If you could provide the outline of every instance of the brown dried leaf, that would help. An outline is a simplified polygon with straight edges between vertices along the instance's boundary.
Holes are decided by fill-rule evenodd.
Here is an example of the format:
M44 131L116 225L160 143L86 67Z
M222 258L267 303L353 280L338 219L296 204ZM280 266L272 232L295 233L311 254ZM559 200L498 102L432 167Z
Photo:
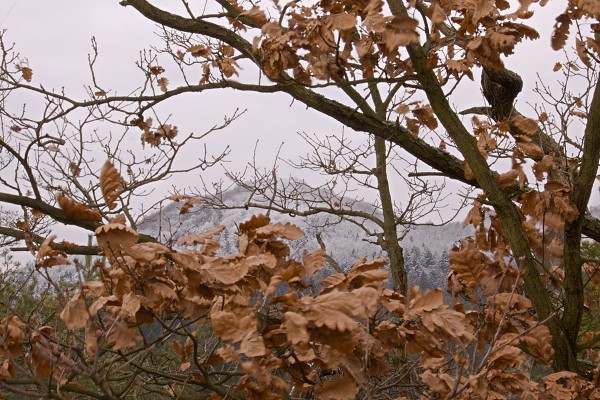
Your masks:
M552 48L555 50L559 50L563 48L568 38L571 20L566 12L561 14L556 18L556 22L554 26L554 30L552 35L551 42Z
M529 156L536 157L542 157L544 154L541 148L536 144L532 142L522 141L517 143L517 148L519 149L525 154Z
M85 298L82 291L79 291L67 304L63 310L60 314L60 318L65 324L69 329L76 329L85 327L86 324L89 318L89 313L86 305Z
M352 316L360 316L365 314L365 309L363 304L354 294L345 292L333 291L332 292L320 295L313 299L305 297L299 301L309 303L309 311L304 314L305 318L318 327L326 327L332 330L342 331L341 332L355 330L357 323Z
M447 17L442 7L440 7L438 3L433 3L429 10L429 17L433 25L436 25L441 23L444 22Z
M165 70L163 67L159 66L150 66L149 69L150 69L150 73L154 75L159 75L166 71Z
M99 222L102 221L102 217L97 209L91 209L84 204L76 201L65 196L61 192L56 195L57 202L67 218L69 218L80 221L95 221Z
M63 252L55 250L56 245L52 242L56 239L57 235L50 235L43 241L38 250L37 255L37 259L41 260L47 257L51 257L60 256L66 257L66 254Z
M302 230L296 226L290 223L277 223L259 227L256 231L256 236L259 238L264 238L273 236L277 236L285 239L292 240L297 240L305 236Z
M288 340L292 345L301 344L307 344L309 341L309 334L307 330L308 320L301 315L294 312L289 311L285 312L283 317L284 321L283 327L285 330Z
M419 376L423 382L427 385L432 392L440 394L443 397L453 389L454 385L455 378L446 373L434 373L430 370L426 370L421 374Z
M355 399L358 393L358 388L356 384L349 374L345 374L341 376L337 374L331 381L325 381L321 384L316 385L314 389L318 400L329 400L333 399L338 400L350 400Z
M203 275L207 282L220 283L226 285L233 285L245 277L249 269L249 264L235 257L232 257L228 259L217 259L202 265L201 268Z
M190 53L194 57L201 57L206 58L210 56L212 52L212 49L203 45L197 44L199 45L193 45L189 47L186 51ZM183 57L183 52L182 55Z
M418 287L414 287L409 290L409 301L407 309L403 317L408 320L414 319L442 306L443 304L443 292L439 289L432 290L428 289L421 293Z
M543 180L544 176L543 174L548 172L550 168L555 166L554 161L554 155L544 155L544 157L533 165L532 169L537 180L539 181Z
M114 223L109 223L96 228L95 233L99 246L103 248L105 255L111 256L115 253L124 250L128 250L137 242L139 235L135 230L122 224Z
M82 284L82 290L84 294L89 296L93 298L97 298L103 295L103 294L105 290L105 286L103 282L95 281L87 281Z
M501 370L506 370L510 368L520 364L525 361L526 358L524 353L517 347L509 345L505 346L500 346L497 350L493 351L487 361L487 365L491 368L495 368Z
M115 200L119 197L124 188L123 179L110 160L107 160L103 166L100 173L100 186L104 200L110 210L114 209L116 206Z
M178 201L190 199L190 195L181 194L177 194L167 197L167 198L175 202L180 202Z
M100 336L96 323L92 323L89 328L86 335L85 344L85 349L89 359L94 360L96 355L98 343Z
M241 317L231 312L221 311L213 311L211 314L211 321L212 327L216 335L218 335L222 340L237 343L242 341L248 334L256 330L256 322L255 318L248 316Z
M242 12L239 16L244 16L256 23L257 25L261 27L266 24L268 20L264 12L257 6L253 6L250 10Z
M203 244L207 243L207 240L211 239L215 236L220 234L226 227L222 225L220 225L215 227L208 231L182 237L178 239L178 244L184 246L193 246L197 244Z
M134 320L137 312L138 312L141 306L142 297L136 294L130 292L130 293L125 294L122 301L120 313L124 319L129 320Z
M600 19L600 3L594 0L578 0L577 2L577 6L585 13L589 16L592 17L596 17L594 18Z
M25 329L27 325L16 315L11 316L3 319L0 323L0 357L9 358L18 357L22 352L25 339Z
M536 121L530 118L529 118L520 115L512 119L512 123L516 126L516 128L523 132L527 134L535 134L539 129Z
M33 72L31 68L27 67L20 67L20 70L22 74L24 80L28 82L31 82Z
M307 275L311 276L323 268L325 264L325 252L321 249L317 249L311 253L307 253L305 249L302 254L302 261Z
M394 53L398 48L400 46L404 46L418 42L419 36L416 30L418 26L418 21L408 16L403 16L401 17L395 16L385 25L385 29L382 34L382 41L385 45L386 50L390 53Z
M109 346L115 351L126 349L135 346L140 340L137 329L134 327L129 327L120 322L114 323L111 317L107 315L105 318L105 326L109 326L110 328L107 333L107 341Z
M501 187L504 188L510 186L514 183L515 183L517 178L519 175L519 171L513 169L505 173L496 176L496 180Z
M240 353L244 354L249 357L261 357L266 354L266 350L263 339L256 331L251 331L245 336L240 345Z
M168 89L168 84L169 82L167 78L166 77L162 77L157 80L157 83L160 89L163 93L166 93Z
M253 215L249 220L245 222L240 224L239 228L241 233L248 233L264 226L270 223L270 218L262 213L257 215Z
M423 315L421 318L422 325L431 332L441 331L446 337L452 337L465 342L475 341L475 338L471 332L471 328L467 321L465 314L456 311L451 309L444 308L444 307L435 309L430 313Z
M345 31L354 29L356 25L357 19L355 14L340 13L338 14L331 14L326 17L326 25L331 29L336 29L341 31Z
M554 203L557 208L561 211L566 221L571 222L575 220L579 215L579 213L576 206L566 197L560 196L554 197Z
M427 105L413 109L412 112L419 122L421 124L432 130L436 129L438 127L438 123L436 118L430 105L428 103Z
M194 198L187 200L181 207L179 212L181 216L182 215L188 213L191 208L196 205L202 203L202 201L198 199L192 199Z
M468 214L463 222L463 228L471 224L473 227L480 225L484 218L484 215L482 209L482 205L479 201L475 201L472 208L470 209Z

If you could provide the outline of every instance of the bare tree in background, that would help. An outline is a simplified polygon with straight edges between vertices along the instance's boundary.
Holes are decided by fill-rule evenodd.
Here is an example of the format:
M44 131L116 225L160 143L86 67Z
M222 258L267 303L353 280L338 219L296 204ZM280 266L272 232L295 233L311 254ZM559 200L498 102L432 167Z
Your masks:
M99 85L96 79L94 66L98 56L96 42L92 41L93 52L89 63L93 85L87 87L88 99L82 101L71 98L64 92L51 91L29 85L33 73L22 57L2 41L0 71L0 120L2 132L0 143L0 202L18 207L4 213L0 228L1 244L7 247L24 240L28 247L13 249L35 251L57 222L93 231L103 222L123 212L129 225L134 228L159 199L152 200L151 194L156 186L178 174L204 170L220 162L228 153L228 147L214 155L209 153L205 145L195 160L181 160L180 151L188 146L196 146L202 149L202 142L209 135L226 128L243 113L236 111L204 132L180 133L169 115L163 118L154 113L154 107L173 95L163 93L151 84L163 67L154 66L156 60L150 55L137 63L142 74L140 88L133 94L107 99L108 94ZM125 178L121 184L123 188L118 207L110 208L102 201L98 180L105 159L113 160ZM58 245L60 249L73 254L98 254L99 247L64 242ZM69 203L85 205L94 211L81 215L64 213ZM30 110L39 104L44 106L39 114ZM142 241L155 241L152 237L142 236ZM152 203L143 205L143 199L149 199ZM25 99L28 103L20 106L21 99ZM128 211L136 208L140 210L133 214ZM140 138L144 151L139 149Z
M420 225L442 225L456 216L441 216L440 209L448 206L445 202L447 194L443 192L446 182L438 183L429 177L423 178L417 171L416 163L407 162L393 147L375 137L360 145L353 143L345 134L322 137L301 133L301 137L312 151L298 161L277 159L271 170L257 165L255 157L243 172L227 171L229 181L204 186L198 197L206 206L224 209L240 208L265 210L298 217L326 215L319 228L334 225L344 220L355 224L365 232L366 240L380 247L389 257L393 286L401 293L406 293L409 286L401 242L411 228ZM326 181L314 186L309 179L280 176L278 163L288 163L296 172L307 171L326 177ZM233 188L242 188L246 194L246 200L233 202L226 194ZM365 188L370 190L376 201L364 202ZM318 236L319 243L325 249L327 244ZM361 188L361 195L356 194L357 188ZM463 206L457 205L454 210L460 210ZM393 193L399 198L395 202Z

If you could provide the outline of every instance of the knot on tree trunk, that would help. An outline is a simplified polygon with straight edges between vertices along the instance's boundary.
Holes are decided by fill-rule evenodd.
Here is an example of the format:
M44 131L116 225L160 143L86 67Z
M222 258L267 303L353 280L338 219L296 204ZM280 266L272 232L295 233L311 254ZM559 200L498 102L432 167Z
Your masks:
M523 88L523 82L520 76L516 73L507 69L501 70L496 70L484 67L483 70L481 82L483 93L491 108L491 117L497 121L501 121L510 117L513 109L514 100Z

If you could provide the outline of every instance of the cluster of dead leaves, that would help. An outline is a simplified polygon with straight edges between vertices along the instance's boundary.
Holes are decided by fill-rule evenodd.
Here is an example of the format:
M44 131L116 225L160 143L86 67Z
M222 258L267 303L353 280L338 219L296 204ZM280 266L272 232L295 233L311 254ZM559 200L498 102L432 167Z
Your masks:
M180 248L175 249L156 243L137 243L138 234L119 217L97 229L96 236L109 262L100 268L101 280L83 282L59 314L64 325L82 335L87 363L91 364L106 351L119 351L141 346L140 330L144 325L176 316L189 321L209 321L220 342L211 353L197 356L190 338L184 344L173 342L173 349L181 366L180 372L200 380L197 365L213 369L225 364L238 370L241 376L227 388L247 398L277 399L312 392L320 399L353 399L377 390L377 380L394 372L395 365L390 362L390 352L401 352L415 358L419 377L430 395L458 398L504 398L508 395L529 397L581 390L593 394L595 390L588 382L565 380L566 375L550 375L541 382L533 382L521 365L532 357L546 363L552 353L548 329L533 318L529 300L514 291L520 281L517 270L504 262L504 256L489 257L480 252L473 240L466 240L450 256L455 285L480 307L467 311L457 300L453 307L445 304L442 291L411 289L407 298L383 286L388 278L385 259L360 260L345 273L335 273L315 283L314 277L325 265L325 254L319 249L293 260L287 240L299 240L304 233L294 225L274 223L266 215L258 215L239 225L238 253L217 257L219 243L215 238L224 227L178 239ZM0 379L15 377L14 360L27 348L28 365L33 375L59 382L65 375L81 373L81 363L57 344L53 328L46 326L27 331L25 323L12 316L0 325L2 336ZM63 256L52 249L51 237L38 252L40 260ZM487 231L488 249L504 255L507 250L499 237L494 240ZM480 204L467 220L480 227L487 212Z
M261 54L266 75L273 80L280 80L283 73L291 72L295 79L302 84L311 85L312 79L323 80L338 80L340 71L352 60L359 60L364 74L368 76L372 75L380 59L385 59L390 72L404 70L406 66L398 57L398 48L417 42L419 38L417 31L418 21L409 17L385 16L383 12L383 1L373 0L368 2L356 1L346 1L343 7L334 6L327 2L318 2L311 6L290 3L285 17L286 27L277 22L264 19L261 25L262 35L254 39L254 50Z
M178 133L177 127L169 124L160 124L157 129L152 129L153 121L151 117L146 119L135 119L131 121L131 125L139 127L143 132L141 136L141 140L142 144L148 144L152 147L157 147L166 142L171 143Z

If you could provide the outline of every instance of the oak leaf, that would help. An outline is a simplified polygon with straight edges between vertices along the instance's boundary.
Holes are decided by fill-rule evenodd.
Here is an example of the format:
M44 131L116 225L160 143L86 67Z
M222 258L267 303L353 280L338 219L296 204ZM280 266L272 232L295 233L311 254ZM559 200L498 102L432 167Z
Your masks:
M556 18L556 22L554 26L554 30L551 39L551 45L554 50L559 50L563 48L568 38L571 21L571 19L566 12L561 14Z
M265 226L270 223L270 218L262 213L257 215L253 215L249 220L245 222L240 224L239 228L241 233L246 233L252 231L254 231L259 228Z
M442 306L443 304L443 294L440 289L436 289L432 290L428 289L421 293L418 287L414 287L409 290L409 300L407 309L404 315L404 319L414 319Z
M419 122L421 124L432 130L436 129L438 126L437 120L434 115L431 105L427 104L427 105L413 109L412 112Z
M25 329L27 325L16 315L11 316L3 319L0 323L0 355L8 359L19 356L23 349L23 345L25 340Z
M241 342L246 336L250 332L256 331L256 319L251 316L244 316L242 317L231 312L223 311L215 311L211 313L211 324L214 331L222 340L229 341L235 343Z
M240 353L244 354L249 357L261 357L266 354L266 350L263 339L256 331L251 331L244 337L240 345Z
M93 360L95 358L97 350L99 339L100 341L100 333L96 323L92 323L89 328L86 334L85 343L85 349L89 359Z
M199 45L193 45L189 47L186 51L190 53L194 57L202 57L206 58L210 56L212 52L211 48L209 47L198 44ZM182 54L181 58L183 56L183 52Z
M24 80L31 83L32 79L33 70L29 67L24 67L24 66L19 68L23 77Z
M166 93L168 90L168 86L169 82L167 78L166 77L162 77L157 80L157 83L160 89L163 93Z
M89 313L86 305L85 298L82 291L79 291L67 304L63 310L60 314L60 318L65 324L69 329L77 329L85 327L86 324L89 318Z
M215 236L221 233L225 228L223 225L219 225L205 232L198 233L182 237L178 239L178 244L184 246L193 246L197 244L205 244L208 239L212 239Z
M444 22L447 17L442 7L441 8L437 2L431 5L429 11L429 15L428 15L433 25L436 25L441 23Z
M331 29L336 29L340 31L345 31L354 29L356 25L357 19L356 15L352 14L342 13L337 14L332 14L326 17L326 25Z
M139 234L131 228L123 224L113 223L109 223L96 228L95 233L98 243L98 245L104 249L105 254L111 256L119 251L130 249L138 240Z
M443 397L454 387L455 383L454 384L455 378L446 373L435 373L431 371L427 370L418 376L422 379L421 380L429 387L429 389L435 393L437 393Z
M515 170L516 169L511 169L511 170L505 173L500 174L496 176L496 180L500 186L500 187L504 188L512 185L516 180L519 175L519 171Z
M419 39L419 36L416 30L418 26L418 21L408 16L394 16L386 25L382 35L382 40L388 53L393 53L397 50L399 46L405 46L413 43L417 43Z
M250 10L240 13L240 16L244 16L256 23L257 25L261 27L266 24L268 20L264 12L257 6L253 6Z
M299 228L291 223L277 223L263 226L256 229L256 236L260 238L275 236L290 240L297 240L303 237L304 235L303 231Z
M76 201L65 196L61 192L56 195L57 202L67 218L69 218L80 221L95 221L99 222L102 221L102 217L97 209L91 209L84 204Z
M149 69L150 69L150 73L154 75L159 75L165 72L165 69L161 66L150 66Z
M104 318L105 326L109 327L106 334L108 345L115 351L126 349L135 346L141 338L137 333L139 333L135 327L129 327L120 322L116 321L107 314Z
M439 308L421 317L421 322L430 332L441 331L448 337L451 337L468 342L475 340L465 315L452 309L443 308Z
M289 311L284 313L283 318L284 322L283 327L285 330L288 341L293 345L300 344L307 344L309 340L309 334L307 330L308 320L303 316L299 314L294 312Z
M56 237L56 235L51 235L45 239L40 246L37 253L36 258L36 267L41 268L49 268L58 265L65 265L71 262L66 258L66 254L62 251L55 249L56 245L52 242ZM28 226L26 229L28 230Z
M543 174L548 172L550 168L555 166L554 161L554 155L544 155L542 159L533 165L532 169L537 180L539 181L543 180L544 176Z
M353 294L335 291L321 295L313 299L306 297L302 298L299 302L308 303L310 309L303 315L317 327L327 327L328 329L340 331L350 331L355 329L357 324L353 317L360 316L365 314L365 308L361 301Z
M521 131L527 134L535 134L539 129L537 124L535 120L520 115L512 119L512 123Z
M186 201L181 207L179 213L181 215L188 213L191 208L196 205L202 203L202 201L198 199L191 198Z
M120 196L124 188L123 179L111 161L107 160L103 166L100 173L100 186L104 200L110 210L114 209L116 206L115 200Z
M95 281L87 281L82 284L82 289L83 293L93 298L97 298L101 296L104 292L105 288L105 286L103 282Z
M541 148L536 144L532 142L525 141L521 141L517 143L517 148L523 152L525 154L529 156L536 157L542 157L544 154Z
M202 274L206 282L221 283L227 285L233 285L245 277L249 269L249 264L236 257L229 257L224 259L217 259L204 264L201 267Z
M55 366L50 355L52 351L56 350L56 345L48 341L46 337L52 332L52 328L48 326L44 326L33 331L30 336L29 340L31 345L31 349L29 353L29 359L33 372L36 377L41 377L46 378L50 377Z
M141 296L133 293L127 293L123 298L121 306L120 314L122 315L124 319L129 320L135 319L136 314L140 308L141 304Z
M333 399L338 400L348 400L355 399L358 393L358 388L356 384L352 379L348 373L343 375L336 375L332 380L324 382L315 386L315 392L318 400L329 400Z
M303 251L302 256L302 261L307 275L311 276L323 268L325 264L325 252L321 249L317 249L310 253L305 250Z

